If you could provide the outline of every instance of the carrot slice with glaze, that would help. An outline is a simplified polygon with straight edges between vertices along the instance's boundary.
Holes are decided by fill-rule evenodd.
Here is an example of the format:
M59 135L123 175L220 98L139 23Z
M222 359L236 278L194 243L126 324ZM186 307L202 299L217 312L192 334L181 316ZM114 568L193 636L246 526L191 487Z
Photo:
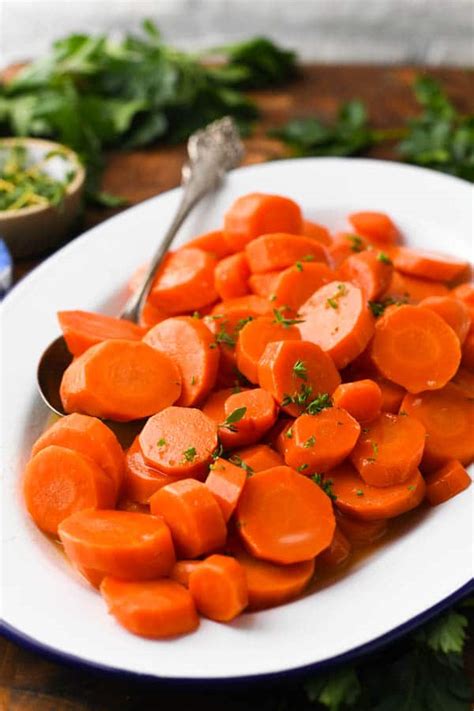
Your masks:
M218 458L210 467L210 471L205 483L213 495L220 507L225 521L229 520L236 507L247 478L247 472L242 468L222 458Z
M67 413L76 412L119 421L138 419L154 414L175 402L179 397L181 390L181 377L177 367L167 355L156 350L147 344L139 341L109 340L93 346L71 363L64 373L60 388L60 394L63 406Z
M69 351L75 356L79 356L92 346L103 341L111 339L140 340L145 332L141 327L129 321L101 314L77 310L70 311L59 311L57 315L61 329Z
M177 406L191 407L205 398L214 386L216 381L219 363L219 350L210 347L214 342L213 335L201 320L186 316L166 319L149 331L143 339L144 342L169 356L177 366L181 374L182 384L181 394L176 402Z
M201 561L197 560L181 560L176 562L171 571L169 577L173 580L187 588L189 587L189 580L191 573L195 568L201 564Z
M142 513L135 513L124 511L102 511L86 510L71 515L60 524L58 531L65 553L75 566L95 571L103 577L109 575L125 580L144 580L167 576L175 563L175 555L170 530L161 518Z
M149 297L154 306L165 311L171 315L179 314L206 306L217 300L218 296L214 286L214 269L218 261L208 253L196 248L185 248L173 253L168 253L163 262L154 281Z
M255 473L278 466L283 465L284 461L281 455L269 446L264 444L258 444L235 451L229 461L238 462L240 467L242 462L246 471L251 473Z
M249 293L248 280L250 276L250 270L245 252L239 252L223 259L216 265L214 274L216 291L221 299L228 299L243 296Z
M370 545L381 539L386 533L388 529L388 519L374 520L360 520L336 510L337 529L340 529L350 542L352 546L357 547Z
M286 432L285 463L305 474L327 471L343 461L354 449L361 430L359 423L345 410L335 407L325 409L314 415L304 414L297 418L291 427L291 437Z
M174 482L177 478L166 474L151 466L146 463L139 444L138 435L125 455L125 475L123 485L123 493L126 498L134 502L144 504L148 504L150 497L160 488L170 483Z
M434 390L443 387L457 371L461 358L459 339L454 332L438 314L427 308L409 305L390 307L377 322L371 352L372 359L383 376L405 388L410 392L415 393L426 390Z
M251 193L238 198L231 206L224 218L224 234L231 251L236 252L241 251L248 242L263 234L273 233L278 231L296 234L302 234L303 222L300 207L292 200L283 196L258 193Z
M399 385L379 376L376 376L376 381L380 388L382 396L381 411L396 414L398 414L402 401L406 394L406 390Z
M358 356L367 346L374 332L374 319L366 304L364 296L360 289L348 282L340 282L334 281L320 288L301 306L300 311L302 322L298 326L303 339L315 343L331 356L337 368L341 369Z
M49 445L37 453L26 465L23 481L23 493L27 509L37 526L47 533L56 534L60 523L74 512L91 508L113 508L116 497L116 488L110 477L91 459L74 450L56 445Z
M333 404L337 407L345 409L353 417L360 423L369 422L374 419L380 414L382 406L382 392L380 386L373 380L365 379L352 382L344 383L338 386L332 395Z
M316 344L305 341L276 341L267 345L259 361L258 368L258 376L261 387L271 393L276 400L288 414L296 416L301 413L310 402L320 393L332 393L340 383L340 376L331 358Z
M468 307L463 301L447 296L431 296L420 301L419 306L431 309L441 317L454 331L458 337L461 344L462 345L466 338L471 324L471 319Z
M169 407L149 419L145 425L139 436L140 447L147 464L158 469L166 474L176 477L198 477L206 472L212 458L213 453L217 446L217 425L201 411L195 408Z
M197 248L205 252L218 259L222 259L228 256L231 252L222 230L215 230L199 235L186 243L181 249Z
M189 578L189 590L199 612L206 617L221 622L227 622L232 620L246 608L248 603L248 595L245 571L238 561L232 557L224 555L214 554L205 559L201 564L193 569Z
M247 323L239 332L236 348L236 357L238 369L242 372L245 377L253 383L258 383L258 367L259 361L268 343L276 341L293 340L300 340L301 338L299 331L294 325L286 325L269 316L262 316Z
M444 502L455 496L470 486L471 482L471 478L466 470L458 460L452 459L447 462L444 466L426 476L426 497L430 505L434 506Z
M236 514L239 534L248 549L254 556L280 564L290 564L312 559L329 545L334 534L335 522L331 501L327 495L315 483L288 467L283 466L270 469L248 479L238 503Z
M132 633L146 638L159 639L167 638L192 632L199 626L199 620L192 597L187 589L174 581L165 579L160 580L132 582L106 577L101 584L100 590L110 612L125 629Z
M450 293L445 284L441 282L418 278L407 274L403 274L395 270L393 273L391 281L387 290L382 298L390 298L396 301L407 302L411 304L417 304L422 300L431 296L446 296Z
M381 212L367 211L361 211L349 215L349 220L356 232L372 240L385 243L393 244L398 240L399 234L397 229L390 217L386 214Z
M284 307L297 312L301 305L307 301L317 289L335 279L335 272L327 264L320 262L300 262L299 264L290 266L277 274L271 286L270 294L271 302L274 307Z
M324 226L309 220L303 220L303 224L302 233L305 236L316 240L325 246L331 245L332 241L329 230Z
M277 417L277 408L272 395L262 388L256 388L231 394L224 402L224 409L225 421L238 411L243 413L239 420L226 425L222 421L219 431L219 436L224 447L229 448L251 444L259 440L265 432L272 427Z
M340 268L340 275L346 280L351 282L360 288L368 300L377 300L388 288L392 279L393 269L393 264L386 254L377 250L368 250L351 255L343 262Z
M274 303L273 295L274 287L277 279L280 274L280 270L274 272L270 272L259 274L252 274L249 278L248 283L250 291L254 294L266 298L271 298Z
M421 462L424 448L426 431L424 426L416 418L406 415L395 415L383 412L377 419L367 424L350 456L352 462L365 482L373 486L382 487L391 486L402 483L408 479Z
M183 479L160 489L150 498L150 505L151 513L162 517L170 529L177 552L181 556L187 558L194 558L222 547L225 543L227 532L225 521L220 507L209 488L194 479Z
M468 267L468 262L446 254L424 250L401 247L394 258L394 264L397 270L410 275L436 281L447 282L454 280L457 276L461 275Z
M289 267L297 262L302 264L307 261L326 262L326 256L324 248L313 239L299 235L283 233L272 233L263 235L246 244L245 251L250 269L252 273L258 273L271 272Z
M424 498L426 487L424 480L419 471L415 470L404 483L392 486L380 487L371 486L362 479L351 464L345 463L330 471L326 477L332 481L332 489L336 497L335 506L344 513L364 521L378 521L382 519L395 517L418 506ZM347 534L347 530L342 529Z

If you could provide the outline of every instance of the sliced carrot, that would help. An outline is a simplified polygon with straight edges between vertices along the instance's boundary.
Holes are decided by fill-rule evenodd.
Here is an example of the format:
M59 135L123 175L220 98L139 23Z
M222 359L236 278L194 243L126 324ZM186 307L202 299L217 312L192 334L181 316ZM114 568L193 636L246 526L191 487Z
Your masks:
M340 377L332 360L318 345L305 341L293 341L279 341L268 343L259 361L258 368L258 376L261 387L271 393L276 400L288 414L295 416L303 412L305 408L318 394L325 393L331 394L340 383Z
M233 252L241 251L248 242L263 234L273 233L277 231L284 231L294 234L301 234L303 227L303 222L300 208L295 202L288 198L282 196L257 193L250 193L239 198L234 202L226 214L224 220L224 233L228 244Z
M310 474L327 471L343 461L354 449L360 433L360 424L345 410L335 407L325 409L314 415L304 414L296 419L291 428L291 437L286 436L285 463L305 474Z
M407 302L413 304L417 304L425 298L432 296L445 296L450 293L445 285L441 282L427 280L401 273L395 270L393 273L391 281L387 290L383 296L398 301Z
M449 292L450 295L457 299L463 301L468 308L470 313L471 319L474 320L474 283L464 283L459 285Z
M473 322L463 344L462 349L462 365L469 370L474 371L474 322Z
M297 312L301 305L306 302L315 291L325 284L329 283L335 279L335 272L327 264L320 262L301 262L285 269L278 274L273 282L270 296L273 307L286 307Z
M210 331L200 319L185 316L166 319L151 329L143 339L145 343L168 355L177 366L180 372L182 383L181 395L175 404L185 407L193 406L207 396L215 384L219 365L219 350L210 347L215 341Z
M333 538L329 547L320 553L317 560L318 565L322 565L325 569L332 570L336 568L340 568L343 564L347 562L350 556L352 547L349 540L342 531L339 525L336 526Z
M250 276L250 270L245 252L238 252L219 261L215 268L215 287L218 294L221 299L228 299L243 296L249 293L248 280Z
M249 289L254 294L266 298L273 297L274 286L281 271L276 271L274 272L270 272L259 274L252 274L248 280Z
M360 423L369 422L374 419L380 414L382 406L382 392L380 386L373 380L365 379L339 385L332 395L333 404L337 407L345 409L353 417Z
M222 389L213 391L202 406L202 412L218 425L224 422L226 416L225 413L225 402L230 396L236 392L240 392L245 389L235 388L224 388Z
M324 248L316 241L305 236L285 233L267 233L246 244L245 251L250 269L252 273L260 273L271 272L285 268L297 263L302 265L306 262L326 262L326 256Z
M351 282L360 288L368 300L377 300L388 288L392 279L393 269L393 264L386 254L377 250L366 250L359 253L351 254L342 264L340 268L340 273L343 278Z
M264 444L258 444L235 451L230 460L246 465L244 467L247 472L255 473L284 464L283 459L280 454L269 446Z
M151 302L149 298L147 298L142 308L139 318L139 324L143 329L148 330L168 317L167 313L161 309L155 307Z
M382 413L374 420L365 426L355 447L350 456L351 461L364 481L372 486L383 487L401 484L408 479L421 462L425 443L426 428L415 418L408 415L396 415L388 413Z
M300 334L298 329L293 325L285 325L285 323L277 321L274 317L266 316L262 316L250 321L240 330L237 341L236 350L236 360L238 368L248 380L254 383L258 383L258 364L267 344L274 341L295 340L300 340Z
M232 253L222 230L216 230L202 234L185 243L182 249L197 248L205 252L218 259L223 259Z
M382 519L395 517L418 506L424 498L426 486L423 478L418 470L414 471L404 483L392 486L380 487L375 487L368 484L360 477L354 467L350 463L345 463L329 472L327 476L332 482L332 489L336 497L335 506L346 515L365 521L378 521ZM348 535L347 529L342 531Z
M170 573L170 577L171 579L187 588L189 587L189 580L191 573L195 568L201 564L201 561L197 560L181 560L176 562L172 569Z
M205 559L201 564L193 569L189 578L189 590L194 600L197 610L206 617L221 622L227 622L232 620L246 608L248 603L248 597L246 577L244 569L235 558L224 555L214 554Z
M381 212L367 211L358 212L350 214L348 218L355 231L371 240L392 244L398 241L399 233L391 218L386 214Z
M210 471L205 483L213 495L220 507L225 521L229 520L236 507L247 477L246 471L242 468L222 458L217 458L210 467Z
M196 248L185 248L173 253L168 253L155 278L149 297L152 304L172 315L201 308L216 301L218 296L214 286L214 269L218 261L208 253Z
M453 459L445 463L444 466L426 476L426 497L430 505L434 506L444 502L455 496L470 486L471 482L471 478L466 470L458 460Z
M277 407L271 394L262 388L257 388L250 390L244 390L240 392L231 394L224 402L224 412L225 418L219 429L219 436L224 447L229 448L251 444L259 440L265 432L269 430L275 422L277 417ZM233 415L239 412L243 413L238 421L231 422ZM224 424L228 419L230 424Z
M140 636L155 639L167 638L195 631L199 625L199 620L192 597L187 589L174 581L165 579L160 580L132 582L106 577L101 584L100 590L110 612L126 630Z
M136 513L124 511L101 511L88 510L77 512L61 522L58 529L59 537L67 556L75 566L95 571L103 577L109 575L126 580L144 580L167 576L175 563L175 555L170 530L161 518L142 513Z
M458 387L450 383L440 390L423 392L415 395L407 394L402 403L400 410L418 419L425 428L427 434L423 459L423 467L430 469L440 467L447 461L451 459L457 459L464 465L469 464L474 458L474 402L464 395Z
M374 332L374 319L366 304L364 296L360 289L348 282L340 282L334 281L318 289L299 309L303 322L298 325L303 339L315 343L331 356L337 368L343 368L366 348Z
M151 498L150 503L151 514L162 516L170 529L177 552L181 557L192 558L216 550L224 545L227 533L225 521L219 505L208 487L193 479L183 479L158 490Z
M248 595L248 610L260 610L283 604L298 597L307 586L314 574L315 560L313 559L291 564L279 565L253 557L243 549L241 545L232 541L229 546L230 551L235 557L244 569L246 576Z
M430 309L411 305L403 305L388 308L382 317L377 320L372 347L371 356L375 364L384 377L406 388L409 392L416 393L421 391L438 389L444 386L456 372L460 364L461 354L459 340L454 332L439 315Z
M236 321L250 317L255 318L259 316L270 315L272 311L272 307L267 299L254 295L249 295L225 300L217 304L212 309L210 322L212 323L212 316L216 322L220 320L215 318L219 316L230 321ZM218 330L221 324L217 323L216 330ZM209 321L205 319L206 325L209 325Z
M406 390L399 385L377 375L376 381L380 388L382 396L381 408L382 412L390 412L388 413L398 414L403 399L406 394Z
M132 501L144 504L148 504L150 498L159 488L175 481L177 478L166 474L151 466L146 463L139 444L138 435L125 455L125 475L123 485L123 494Z
M61 311L57 314L60 326L69 351L75 356L79 356L92 346L105 340L113 339L140 340L144 334L143 328L129 321L96 313L76 310L74 311Z
M49 445L37 453L26 465L23 481L23 493L27 509L37 526L47 533L56 534L60 523L74 512L89 508L111 508L115 505L116 488L110 477L91 459L74 450L56 445Z
M278 421L275 427L274 441L273 445L281 457L285 459L289 441L292 437L293 433L292 427L296 419L283 419L283 418Z
M252 554L259 558L280 564L290 564L312 559L329 545L334 534L335 522L331 501L321 488L307 478L287 467L283 466L270 469L248 479L241 496L236 511L238 531L246 546Z
M447 296L433 296L423 299L419 304L419 306L431 309L441 317L454 331L458 337L461 344L465 341L467 335L471 324L471 319L468 308L463 301Z
M464 272L468 266L468 262L442 253L431 251L401 247L398 251L394 259L394 264L397 270L410 275L436 281L447 282L451 281Z
M334 269L338 269L345 260L352 255L359 253L367 249L369 245L368 241L360 235L351 233L337 233L334 237L331 244L328 248L328 254L329 262Z
M164 473L176 477L198 477L206 472L212 459L212 455L217 446L217 425L201 411L195 408L169 407L148 419L139 436L140 447L147 464L158 469Z
M332 241L329 231L326 227L312 221L307 220L303 220L302 234L307 237L314 239L326 246L331 245Z
M384 536L388 529L388 519L374 520L361 520L354 518L350 515L344 514L337 510L336 512L337 530L340 529L354 547L358 547L372 544Z
M117 495L120 490L124 475L124 456L123 451L114 433L102 422L96 418L74 413L58 420L37 439L32 449L32 457L46 447L52 445L56 445L74 450L92 459L111 480Z
M450 382L456 386L467 396L465 397L474 398L474 373L465 368L461 367L460 368Z

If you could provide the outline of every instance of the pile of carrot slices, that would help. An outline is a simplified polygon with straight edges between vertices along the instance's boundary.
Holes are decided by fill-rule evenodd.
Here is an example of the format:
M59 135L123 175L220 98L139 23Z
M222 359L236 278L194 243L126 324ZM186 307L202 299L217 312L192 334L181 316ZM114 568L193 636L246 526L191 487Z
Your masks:
M43 532L58 537L73 568L101 593L112 616L131 633L161 639L195 631L201 616L227 623L245 610L259 610L293 600L322 572L332 574L350 561L352 549L381 539L392 520L426 502L434 507L469 487L468 465L474 460L474 291L468 263L458 258L402 247L399 231L389 216L372 211L349 215L347 232L332 235L324 226L304 220L299 205L286 197L256 193L240 197L227 211L222 229L200 236L168 255L155 279L138 325L103 315L79 311L60 311L59 322L73 359L62 380L61 397L67 416L53 424L36 442L22 480L25 501L31 517ZM105 420L134 421L142 419L135 439L125 452ZM132 277L128 288L136 288L143 270Z

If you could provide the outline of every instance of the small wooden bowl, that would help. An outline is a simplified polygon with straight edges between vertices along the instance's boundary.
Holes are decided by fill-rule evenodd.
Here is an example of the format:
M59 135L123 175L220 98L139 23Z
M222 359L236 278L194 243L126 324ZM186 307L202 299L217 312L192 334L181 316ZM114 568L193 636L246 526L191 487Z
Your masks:
M59 205L30 206L9 211L0 210L0 235L7 244L12 255L18 258L35 256L54 249L64 240L80 211L85 177L85 171L76 153L63 145L45 140L33 138L8 138L0 140L0 149L20 145L25 147L33 162L39 161L50 151L59 150L63 155L50 159L44 167L44 172L59 180L64 180L69 170L75 170L75 175L67 187L63 202Z

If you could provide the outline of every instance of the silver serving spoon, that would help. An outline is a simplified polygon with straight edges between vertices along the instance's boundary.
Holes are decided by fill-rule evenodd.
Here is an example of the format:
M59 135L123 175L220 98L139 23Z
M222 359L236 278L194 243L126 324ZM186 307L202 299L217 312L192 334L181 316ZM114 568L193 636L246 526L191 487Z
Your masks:
M137 322L155 275L178 230L197 203L209 192L217 188L222 181L226 172L237 166L243 158L244 151L236 125L230 117L225 117L190 135L187 146L188 160L182 168L182 181L183 191L181 200L173 220L151 261L140 288L128 299L120 315L121 319ZM64 339L61 335L49 344L41 356L37 371L37 383L40 394L46 405L59 416L65 416L59 393L63 373L72 360Z

